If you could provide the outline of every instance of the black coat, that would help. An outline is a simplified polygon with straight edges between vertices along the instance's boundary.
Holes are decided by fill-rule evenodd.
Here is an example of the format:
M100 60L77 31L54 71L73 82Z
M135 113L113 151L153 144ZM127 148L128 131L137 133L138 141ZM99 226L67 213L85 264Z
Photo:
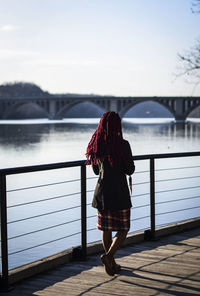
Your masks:
M129 187L128 189L127 179L126 175L130 175L134 173L135 169L135 166L133 161L131 149L128 141L123 140L123 146L126 159L125 163L111 166L107 159L103 161L98 161L98 165L93 165L93 171L97 176L99 173L99 178L95 188L93 200L92 205L95 208L99 210L118 210L130 208L132 206L130 198Z

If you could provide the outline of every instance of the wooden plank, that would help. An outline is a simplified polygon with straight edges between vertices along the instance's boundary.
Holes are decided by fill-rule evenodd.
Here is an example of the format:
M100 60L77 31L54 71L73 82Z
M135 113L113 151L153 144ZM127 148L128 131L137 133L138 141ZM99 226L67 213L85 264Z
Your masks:
M116 261L123 266L119 275L111 277L106 274L100 260L99 255L90 256L87 261L81 262L73 262L62 266L50 271L23 281L15 286L17 287L8 294L2 294L0 295L19 296L37 295L44 296L74 296L89 295L93 296L108 295L120 296L125 295L129 296L156 295L180 295L200 295L200 239L199 230L191 231L162 238L159 241L145 242L127 247L119 250Z

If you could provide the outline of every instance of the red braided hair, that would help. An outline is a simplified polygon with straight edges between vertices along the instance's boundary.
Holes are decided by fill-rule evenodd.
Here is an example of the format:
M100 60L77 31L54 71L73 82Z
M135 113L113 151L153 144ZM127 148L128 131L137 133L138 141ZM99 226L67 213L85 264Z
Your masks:
M87 160L86 164L97 164L97 160L99 159L103 161L107 158L112 167L116 163L120 163L124 161L123 144L123 140L121 124L121 119L118 114L112 111L104 113L100 120L99 124L90 141L88 145L86 154Z

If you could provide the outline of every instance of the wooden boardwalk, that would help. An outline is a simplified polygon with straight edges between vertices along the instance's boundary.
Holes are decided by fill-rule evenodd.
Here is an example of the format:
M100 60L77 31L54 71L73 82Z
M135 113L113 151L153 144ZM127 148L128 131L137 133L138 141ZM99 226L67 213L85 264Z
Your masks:
M90 256L86 262L75 262L67 264L55 269L23 281L15 285L15 289L10 292L1 294L2 295L17 296L33 295L56 296L71 296L91 295L92 296L117 295L121 296L134 295L140 296L145 295L151 296L164 295L176 295L183 296L200 295L200 229L197 228L192 230L164 237L159 240L140 243L123 248L117 253L117 262L122 265L121 273L112 277L108 276L105 272L98 255Z

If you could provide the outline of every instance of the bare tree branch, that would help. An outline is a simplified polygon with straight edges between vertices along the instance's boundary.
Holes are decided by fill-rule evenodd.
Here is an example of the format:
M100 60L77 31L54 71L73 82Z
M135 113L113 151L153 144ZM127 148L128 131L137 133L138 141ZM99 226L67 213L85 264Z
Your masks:
M182 65L179 72L176 76L178 77L187 75L187 82L191 82L195 84L196 84L200 83L200 39L198 39L195 45L188 50L183 53L182 54L178 53L178 57ZM191 3L191 7L192 13L199 14L200 14L200 0L193 0Z
M182 54L178 54L178 57L181 62L182 62L182 66L178 75L179 76L187 75L191 77L187 77L190 78L194 79L195 82L199 81L200 83L200 39L198 39L195 45L191 49L186 51Z

